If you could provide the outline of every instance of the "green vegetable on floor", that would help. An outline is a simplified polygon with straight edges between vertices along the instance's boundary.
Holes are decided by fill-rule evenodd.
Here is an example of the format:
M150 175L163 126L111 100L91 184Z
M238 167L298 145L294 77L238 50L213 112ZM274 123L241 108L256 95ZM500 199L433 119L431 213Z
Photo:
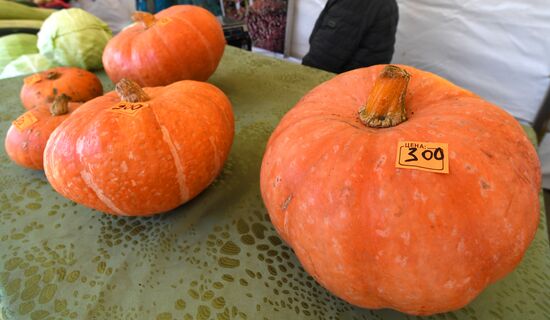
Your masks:
M102 54L105 46L112 37L112 33L107 24L98 18L83 10L74 8L56 12L46 19L38 34L38 48L40 53L46 57L54 61L60 65L77 67L90 70L102 68Z
M38 53L23 55L11 62L7 65L5 67L0 75L0 79L8 78L44 71L57 65L54 62L50 60Z
M0 36L9 35L15 33L25 33L36 34L40 29L43 23L43 20L26 20L14 19L4 20L0 19Z
M23 4L17 3L13 1L0 0L0 19L19 19L40 20L44 20L53 13L56 11L51 9L37 8L27 6Z
M5 66L14 60L23 55L28 54L38 53L38 50L36 46L37 40L37 36L29 34L11 34L11 35L0 37L0 74Z

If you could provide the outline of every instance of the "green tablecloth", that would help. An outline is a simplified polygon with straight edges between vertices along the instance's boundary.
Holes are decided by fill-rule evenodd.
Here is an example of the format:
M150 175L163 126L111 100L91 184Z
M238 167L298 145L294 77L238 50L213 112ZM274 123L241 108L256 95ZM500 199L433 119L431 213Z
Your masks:
M231 154L222 174L213 185L191 202L167 214L150 218L129 218L109 216L83 207L61 197L48 184L43 173L23 169L10 162L3 147L0 152L0 313L4 319L329 319L408 319L415 318L389 310L368 310L356 308L332 296L305 273L291 250L281 242L270 223L260 197L259 184L260 163L268 137L284 113L292 107L302 95L319 83L331 78L331 74L228 47L219 68L210 80L231 98L236 118L236 135ZM518 269L500 282L491 286L466 308L453 313L437 315L432 319L550 319L550 256L544 211L541 210L541 223L535 239ZM10 124L23 110L18 97L23 78L0 81L0 132L3 139ZM114 88L103 72L99 74L107 91Z

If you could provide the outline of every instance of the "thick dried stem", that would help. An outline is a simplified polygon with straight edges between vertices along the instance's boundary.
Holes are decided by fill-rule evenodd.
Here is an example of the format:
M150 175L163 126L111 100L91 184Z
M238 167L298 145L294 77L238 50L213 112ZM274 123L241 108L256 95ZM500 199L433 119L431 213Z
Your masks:
M405 105L405 97L408 83L410 79L409 73L405 70L393 65L387 65L383 70L376 81L368 99L366 106L361 108L359 112L359 117L362 122L369 127L376 128L385 128L395 126L407 119Z
M54 100L50 107L50 113L54 116L58 116L66 114L69 112L68 104L70 100L70 97L64 94L60 94L62 95L57 96Z
M133 103L140 102L144 102L150 99L143 89L136 83L130 80L123 78L116 84L115 89L116 93L120 96L121 101L125 101Z
M148 12L136 11L136 12L132 14L132 20L136 22L142 22L146 29L151 27L151 26L155 24L156 20L154 15Z

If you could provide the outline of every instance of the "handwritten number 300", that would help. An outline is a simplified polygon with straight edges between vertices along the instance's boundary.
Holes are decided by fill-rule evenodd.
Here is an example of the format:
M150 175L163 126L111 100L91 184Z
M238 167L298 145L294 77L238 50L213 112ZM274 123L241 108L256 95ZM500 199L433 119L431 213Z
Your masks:
M124 104L120 104L112 108L112 110L124 110L135 111L145 106L142 104L137 103L135 104L130 104L128 105Z
M423 158L428 161L432 159L432 158L436 160L443 160L444 158L444 153L442 149L438 147L433 151L429 149L424 150L421 154L422 158ZM411 158L406 159L405 162L416 161L418 161L418 157L414 154L417 150L417 148L412 147L408 149L410 150L408 154Z

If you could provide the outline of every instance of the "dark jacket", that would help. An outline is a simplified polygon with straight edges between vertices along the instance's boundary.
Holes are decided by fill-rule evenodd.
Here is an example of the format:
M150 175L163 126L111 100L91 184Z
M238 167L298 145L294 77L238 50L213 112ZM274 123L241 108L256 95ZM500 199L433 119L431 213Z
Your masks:
M377 64L385 64L390 62L394 51L395 36L398 20L398 7L395 0L329 0L317 19L309 40L310 50L303 59L302 64L337 73Z

